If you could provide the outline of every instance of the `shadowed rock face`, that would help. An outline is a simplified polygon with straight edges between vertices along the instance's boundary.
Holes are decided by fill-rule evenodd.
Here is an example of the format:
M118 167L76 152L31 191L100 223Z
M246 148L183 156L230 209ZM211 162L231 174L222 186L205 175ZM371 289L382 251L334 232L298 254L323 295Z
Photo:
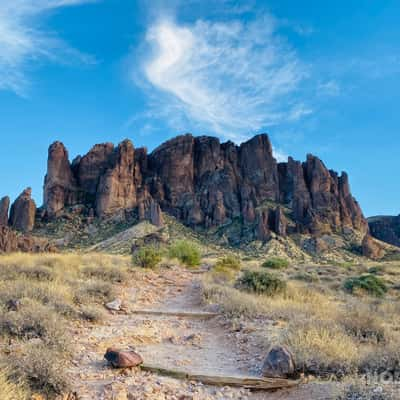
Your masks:
M36 207L35 202L31 198L31 189L27 187L11 206L10 217L10 223L11 227L19 231L24 232L28 232L32 231L35 223Z
M259 135L238 146L231 142L222 143L216 138L185 135L167 141L148 155L145 149L135 149L130 141L125 141L116 148L110 144L96 145L86 156L76 158L71 165L68 161L68 155L63 145L57 141L49 149L48 171L45 182L44 206L48 217L53 217L66 206L82 203L95 210L100 217L120 211L138 208L140 217L161 223L160 210L169 212L189 226L206 228L229 223L236 219L248 227L253 227L254 237L263 240L268 240L272 232L282 236L295 232L311 233L317 235L350 229L367 232L367 224L358 204L351 195L347 175L340 175L327 169L317 157L309 155L303 164L290 158L287 163L277 163L272 154L272 147L267 135ZM289 227L288 218L294 221Z
M7 226L8 224L8 219L10 203L10 199L7 195L6 197L3 197L0 201L0 226Z
M376 238L383 241L396 246L400 247L400 215L398 216L381 216L369 218L368 221L371 235Z

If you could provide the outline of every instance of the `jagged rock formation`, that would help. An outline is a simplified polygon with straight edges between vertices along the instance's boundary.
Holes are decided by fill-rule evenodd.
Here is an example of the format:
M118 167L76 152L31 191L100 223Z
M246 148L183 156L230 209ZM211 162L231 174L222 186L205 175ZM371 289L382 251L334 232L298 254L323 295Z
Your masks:
M31 188L26 188L21 194L15 201L11 206L10 217L10 223L11 227L19 231L24 232L28 232L32 231L34 226L35 220L36 210L36 206L35 202L31 199Z
M398 216L380 216L368 218L368 222L371 235L376 238L380 240L396 246L400 247L400 215Z
M217 138L186 135L180 136L166 142L149 154L143 148L135 149L131 141L125 140L116 148L110 143L94 146L85 156L76 158L71 164L68 160L68 154L64 146L57 141L49 149L48 169L44 189L44 208L47 218L53 218L68 205L83 204L98 216L103 217L120 211L138 209L139 219L148 219L157 225L162 225L162 209L192 227L216 227L238 221L253 235L253 239L268 240L272 233L282 236L298 232L318 235L355 230L366 234L367 223L358 204L351 195L347 175L328 170L318 157L309 155L303 164L290 158L287 163L277 163L272 154L272 147L267 135L262 134L238 146L231 142L221 143Z
M7 195L0 200L0 226L7 226L8 224L8 219L10 203L10 199Z
M7 226L0 226L0 253L7 253L20 251L21 252L51 252L56 251L56 248L45 239L35 237L30 235L24 234L19 233Z
M365 257L370 258L375 260L379 260L385 256L385 252L381 245L379 245L368 233L364 238L362 242L362 253Z

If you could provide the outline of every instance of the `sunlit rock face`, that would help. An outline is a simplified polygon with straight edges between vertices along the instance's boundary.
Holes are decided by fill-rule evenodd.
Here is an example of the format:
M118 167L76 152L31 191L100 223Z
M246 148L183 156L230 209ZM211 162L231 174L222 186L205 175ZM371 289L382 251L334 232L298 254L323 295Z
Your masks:
M64 145L56 141L49 149L48 171L45 179L44 210L48 218L53 218L66 207L83 203L99 217L110 215L123 211L137 209L140 217L162 223L161 211L168 212L189 226L196 228L212 228L238 221L244 226L252 227L254 239L268 240L272 232L283 237L296 232L320 235L350 229L366 233L367 223L358 204L351 194L347 174L343 172L340 176L335 172L327 169L321 160L310 154L304 163L289 158L286 163L277 163L273 155L271 143L267 135L258 135L239 146L231 142L222 143L215 137L197 137L187 134L167 141L149 154L142 148L135 149L130 141L126 140L116 147L109 143L96 145L85 155L70 163Z

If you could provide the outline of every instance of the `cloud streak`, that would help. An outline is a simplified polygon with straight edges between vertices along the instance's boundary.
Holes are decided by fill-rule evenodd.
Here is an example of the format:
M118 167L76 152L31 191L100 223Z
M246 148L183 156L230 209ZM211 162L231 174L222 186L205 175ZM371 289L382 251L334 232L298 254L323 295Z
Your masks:
M199 20L191 24L180 24L172 19L160 19L148 29L146 37L147 52L143 62L143 74L151 90L152 98L152 112L167 118L174 125L180 120L189 121L192 127L201 128L234 140L241 140L253 132L279 123L285 120L296 120L313 111L308 106L296 100L296 91L307 75L306 70L291 47L278 33L277 19L268 14L263 14L248 22L233 20L221 22L214 22Z
M72 48L56 36L52 35L41 29L40 24L41 17L48 11L68 6L73 6L95 2L92 0L14 0L0 2L0 90L10 90L20 95L24 95L29 84L29 80L27 76L27 71L34 61L49 60L55 62L71 62L71 60L86 63L94 62L92 58Z

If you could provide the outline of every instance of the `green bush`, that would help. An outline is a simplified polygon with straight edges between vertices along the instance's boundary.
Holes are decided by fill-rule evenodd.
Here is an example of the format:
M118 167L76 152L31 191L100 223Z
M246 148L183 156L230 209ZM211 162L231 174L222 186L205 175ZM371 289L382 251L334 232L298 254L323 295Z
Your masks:
M240 270L241 266L241 263L239 258L232 256L227 256L222 258L217 261L214 268L217 270L226 270L224 269L231 270Z
M387 287L383 280L375 276L370 274L366 274L358 277L353 277L346 280L344 284L344 288L351 293L357 292L357 290L361 290L367 293L372 296L378 297L382 297L387 291Z
M262 265L262 267L266 268L275 269L284 269L288 267L289 265L289 261L286 259L278 257L272 257L264 262Z
M261 271L252 271L246 270L243 274L237 281L237 287L240 289L252 292L259 294L265 294L269 296L273 296L286 290L286 282L278 277L274 275L267 272Z
M201 256L200 251L197 246L193 243L185 240L180 240L171 245L169 252L170 258L176 258L181 262L188 267L194 267L199 265L201 261Z
M134 264L140 267L145 268L154 268L161 262L162 258L162 254L159 248L152 246L142 246L138 251L133 254L133 260Z

